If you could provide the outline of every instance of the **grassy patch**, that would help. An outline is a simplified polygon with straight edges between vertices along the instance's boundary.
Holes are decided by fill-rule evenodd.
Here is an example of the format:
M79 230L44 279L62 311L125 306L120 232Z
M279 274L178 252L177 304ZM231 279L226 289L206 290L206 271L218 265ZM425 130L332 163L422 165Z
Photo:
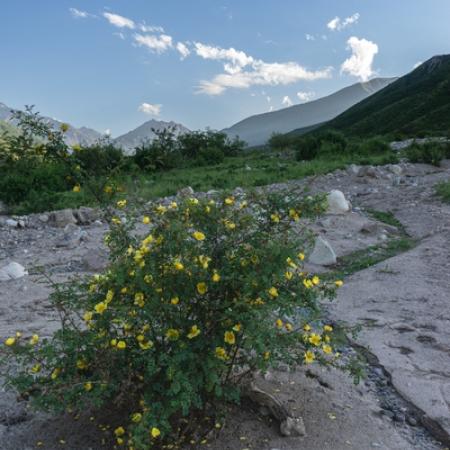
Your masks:
M331 273L325 275L333 279L340 278L344 278L355 273L368 268L390 258L414 248L416 241L408 237L404 236L402 237L387 241L386 245L380 245L372 246L366 249L360 250L340 258L339 262L335 270Z
M443 202L450 203L450 181L446 181L448 182L443 182L439 183L436 187L436 191L437 195L442 199Z
M389 225L397 227L402 233L406 235L406 233L403 224L396 218L392 212L388 211L382 211L371 209L367 209L367 211L370 215L373 218L379 221Z

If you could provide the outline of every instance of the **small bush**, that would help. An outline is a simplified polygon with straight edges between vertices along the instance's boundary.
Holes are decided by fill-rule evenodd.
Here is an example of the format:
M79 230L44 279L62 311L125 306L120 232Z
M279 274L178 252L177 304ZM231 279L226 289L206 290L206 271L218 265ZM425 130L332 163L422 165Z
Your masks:
M61 316L62 326L51 338L13 336L5 341L9 356L17 363L8 378L8 384L30 399L35 406L51 411L115 408L122 419L115 427L116 443L139 449L162 448L166 445L180 446L213 427L222 404L240 399L240 381L257 369L264 371L283 362L290 364L309 364L316 361L322 364L339 365L332 328L321 320L319 298L332 298L339 282L325 282L303 270L304 251L311 246L310 235L292 227L302 217L312 217L324 211L325 202L319 197L294 200L284 195L267 198L204 200L188 199L179 204L157 205L143 217L137 212L123 225L117 216L111 218L111 232L106 238L111 254L110 265L104 273L83 281L58 286L50 300ZM135 221L139 217L148 228L143 235L135 235ZM124 207L126 201L119 201L118 207Z
M307 137L303 138L300 138L295 141L293 145L296 153L296 158L298 161L307 160L311 160L317 157L319 151L320 145L320 141L313 137Z
M445 158L447 153L447 146L440 143L434 142L426 142L428 143L420 144L414 143L405 150L405 154L409 161L413 163L422 163L431 164L436 166L440 165L441 160Z
M439 183L436 187L436 192L438 196L440 196L443 201L447 203L450 203L450 180L449 182L445 182Z

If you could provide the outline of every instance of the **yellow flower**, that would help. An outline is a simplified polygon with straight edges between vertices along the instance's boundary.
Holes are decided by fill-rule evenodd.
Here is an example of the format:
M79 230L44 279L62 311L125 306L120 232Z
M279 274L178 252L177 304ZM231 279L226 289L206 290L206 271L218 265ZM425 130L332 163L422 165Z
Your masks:
M203 255L200 255L198 258L198 260L202 266L205 271L209 266L209 264L211 260L211 258Z
M153 279L152 275L148 274L144 276L144 282L148 284L151 284L153 280Z
M215 270L212 277L212 281L215 282L219 282L221 278L221 277Z
M264 360L268 360L270 357L270 353L271 355L270 351L267 351L263 353L263 356Z
M292 324L288 323L287 324L286 322L285 327L288 332L290 332L294 329L293 328Z
M322 346L322 348L324 352L324 353L328 354L332 353L332 347L329 345L326 344Z
M278 297L278 291L275 287L271 287L268 291L269 295L274 298Z
M179 302L179 298L177 295L175 298L174 296L171 300L171 304L173 305L177 305Z
M216 357L220 359L225 360L227 357L226 350L222 347L216 347L215 352Z
M5 345L10 346L14 345L16 341L16 338L12 337L10 337L5 340Z
M229 344L230 345L234 345L235 343L235 336L233 331L226 331L224 335L224 339L225 343Z
M161 215L166 214L164 213L168 210L167 209L166 207L162 205L158 205L158 207L156 209L157 213Z
M72 192L79 193L81 190L81 188L79 184L78 184L74 186L72 190L74 191Z
M126 346L127 346L125 341L121 340L120 339L117 343L116 348L120 350L122 350L126 348Z
M151 430L151 436L156 439L156 438L160 436L161 433L159 429L155 427L154 426Z
M291 280L293 277L293 272L287 271L285 273L285 277L287 280Z
M110 344L112 347L116 347L117 345L117 339L111 339Z
M234 325L233 330L237 332L240 332L242 328L242 326L239 322L238 324Z
M139 342L139 345L142 350L147 350L153 347L153 342L151 341L148 341L144 342Z
M104 187L104 192L108 194L112 193L113 190L112 187L107 185L107 186Z
M117 217L113 217L111 220L112 223L116 225L120 225L121 224L121 220Z
M333 331L333 327L329 325L326 325L323 327L325 332L331 332Z
M277 327L278 328L282 328L283 326L283 321L281 319L277 319L275 323Z
M84 388L87 392L88 391L92 390L92 386L93 387L91 382L87 382L84 384Z
M318 346L320 344L321 340L321 336L315 333L312 333L308 340L309 340L310 343L316 346Z
M131 418L132 422L137 423L139 423L142 419L142 414L138 412L133 414L132 414Z
M173 264L175 269L179 271L182 271L184 269L184 265L178 260L175 260Z
M134 297L134 304L142 308L145 304L144 298L144 294L141 292L137 293L136 293Z
M124 208L126 206L127 202L127 200L121 200L117 201L117 207L120 208Z
M171 328L169 329L168 329L166 333L166 337L170 340L177 340L179 337L179 331L175 329Z
M121 426L120 426L114 430L114 433L116 437L119 437L124 435L125 433L125 429Z
M176 209L178 207L177 203L173 201L173 202L170 203L169 208L174 209Z
M191 329L187 336L190 339L192 339L199 335L201 332L197 325L193 325L191 328Z
M199 282L196 287L199 294L204 295L207 291L207 287L206 283L202 282Z
M87 322L91 321L93 317L93 312L89 311L88 311L83 315L83 319Z
M248 204L248 203L247 201L243 201L243 203L242 201L239 207L240 209L244 209Z
M116 439L117 444L119 445L123 445L124 441L124 439L119 437Z
M205 234L199 231L195 231L193 234L194 239L198 240L196 241L201 241L205 240Z
M41 368L41 364L37 364L35 365L31 368L31 372L33 373L37 373L40 372Z
M300 218L299 213L294 209L290 209L289 211L289 215L293 220L297 222Z
M234 230L236 228L236 224L232 222L228 221L226 221L225 224L226 228L230 230Z
M233 197L227 197L224 201L225 204L229 206L234 204L235 201Z
M105 302L101 302L97 304L96 304L94 308L95 310L98 314L102 314L107 308L107 304Z
M51 379L54 380L58 377L61 371L61 369L60 368L56 368L52 371L51 375Z
M78 359L80 360L77 360L76 365L78 369L83 370L87 368L88 366L88 365L85 360L82 359Z
M315 285L318 285L320 282L320 278L318 276L314 276L312 279L312 283Z
M308 279L304 279L303 282L303 286L304 284L305 288L309 289L313 287L313 285L312 281Z
M199 202L199 200L198 199L194 197L195 198L190 198L189 201L189 203L193 205L197 205Z
M280 221L280 218L278 214L271 214L270 219L271 217L272 222L277 223L281 222Z
M114 291L110 289L110 290L107 291L106 299L105 300L108 305L113 299L114 295Z
M307 332L311 330L311 326L309 324L305 324L303 328L306 332L307 330Z
M145 224L150 224L151 220L149 216L144 216L142 221L144 225Z
M309 350L305 352L304 357L305 363L310 364L308 363L312 363L315 359L315 356L313 352Z
M344 284L343 281L339 280L337 280L336 282L335 280L335 285L338 287L340 287Z

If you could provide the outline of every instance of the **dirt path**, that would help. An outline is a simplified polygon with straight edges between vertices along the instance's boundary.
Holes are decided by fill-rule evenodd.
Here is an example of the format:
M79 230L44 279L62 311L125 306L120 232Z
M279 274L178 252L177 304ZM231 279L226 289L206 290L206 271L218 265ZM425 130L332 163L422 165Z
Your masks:
M330 242L340 260L376 247L382 249L399 237L400 230L368 218L367 210L391 211L416 241L415 248L350 275L330 311L333 319L366 325L356 342L368 349L372 356L367 379L356 387L343 373L316 368L272 372L261 383L279 397L304 419L308 435L301 438L282 438L264 411L252 411L246 406L234 409L219 435L206 444L193 447L220 450L298 450L367 450L375 448L390 450L441 449L447 445L437 443L437 437L445 442L450 432L450 209L434 197L434 184L450 177L450 170L423 165L405 164L380 168L363 174L355 168L312 179L275 186L270 189L308 185L314 191L342 190L351 201L355 212L340 216L326 216L314 225L315 230ZM30 273L27 277L0 283L0 339L14 332L49 334L58 324L48 309L47 297L50 289L40 281L39 266L58 280L75 274L90 273L100 270L104 261L101 243L106 226L99 223L64 230L50 226L45 217L32 216L23 229L11 227L0 216L0 268L11 261L21 263ZM5 450L20 450L39 448L80 450L113 448L108 442L109 431L98 434L98 426L103 425L105 418L82 417L76 421L72 417L54 418L28 411L25 404L17 402L11 393L0 392L0 449ZM349 347L341 349L345 354L354 350ZM330 268L314 267L322 271Z

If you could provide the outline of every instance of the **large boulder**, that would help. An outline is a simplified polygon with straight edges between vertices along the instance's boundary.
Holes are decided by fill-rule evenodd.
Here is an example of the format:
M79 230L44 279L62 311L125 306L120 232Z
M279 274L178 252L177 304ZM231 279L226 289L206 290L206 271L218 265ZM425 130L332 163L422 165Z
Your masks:
M343 194L340 190L331 190L327 197L328 204L328 208L327 212L331 214L343 214L349 212L351 208L350 204Z
M100 218L100 214L99 210L93 208L85 207L82 206L76 210L73 211L73 214L78 224L85 225L89 224L94 222Z
M69 224L76 224L76 219L73 213L72 209L64 209L62 210L55 211L51 213L50 214L50 223L54 226L62 228L66 227Z
M308 259L309 262L313 264L325 266L334 265L337 260L336 254L331 246L326 240L319 236L316 239L314 248Z
M0 269L0 281L5 281L17 279L22 277L28 274L28 273L23 266L18 263L14 262L12 262Z

